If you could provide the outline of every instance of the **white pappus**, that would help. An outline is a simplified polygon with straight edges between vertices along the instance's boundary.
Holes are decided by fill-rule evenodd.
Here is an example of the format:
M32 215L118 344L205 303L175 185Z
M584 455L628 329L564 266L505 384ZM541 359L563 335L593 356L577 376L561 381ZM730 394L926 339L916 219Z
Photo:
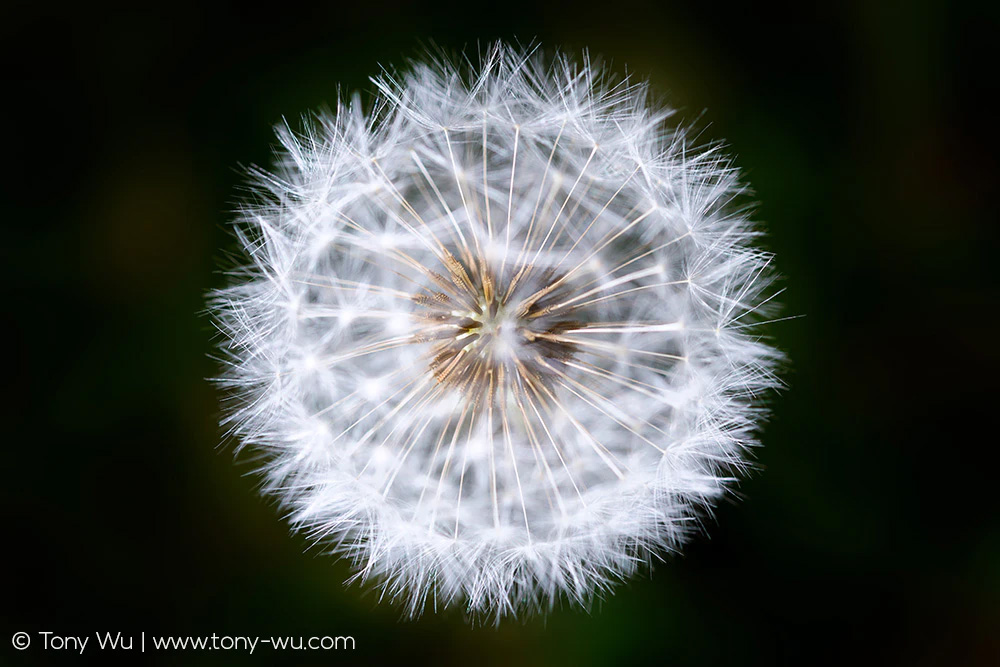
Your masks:
M780 354L754 334L770 279L770 255L750 245L757 233L742 205L739 177L717 145L693 149L684 130L666 123L673 111L650 104L646 86L611 77L587 59L549 58L497 45L474 64L439 60L375 80L379 93L368 111L355 99L306 121L301 132L281 126L279 164L270 172L254 169L254 191L236 226L247 259L229 286L212 294L211 310L223 336L228 396L226 423L241 444L260 453L266 490L279 499L295 526L353 560L358 579L374 581L415 615L430 605L463 605L471 614L496 617L550 606L562 598L584 603L658 554L678 548L742 470L763 410L758 396L779 383L773 372Z

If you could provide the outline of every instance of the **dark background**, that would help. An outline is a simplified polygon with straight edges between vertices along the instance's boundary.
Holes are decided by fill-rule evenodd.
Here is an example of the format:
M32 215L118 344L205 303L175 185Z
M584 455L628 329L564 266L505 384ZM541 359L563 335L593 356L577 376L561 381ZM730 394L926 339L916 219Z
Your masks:
M3 364L8 393L0 454L4 547L2 664L31 664L58 657L38 647L17 654L8 639L16 631L354 635L356 652L145 654L145 660L167 664L270 662L518 665L563 664L838 664L1000 665L1000 546L996 474L997 290L996 154L987 145L996 124L994 47L999 12L956 3L845 3L808 16L706 3L640 4L618 1L559 5L285 2L257 12L240 4L118 12L87 4L66 13L44 3L14 3L0 17L4 67L3 204L4 331L13 337ZM210 321L199 314L223 253L234 248L225 226L244 179L237 165L271 162L273 123L336 101L337 89L369 91L378 63L401 63L429 42L460 50L497 37L591 51L652 81L656 90L713 138L725 138L760 201L759 213L786 287L783 315L805 315L768 329L792 363L757 457L762 470L741 484L744 501L720 507L709 534L588 610L562 609L543 617L471 630L457 611L407 622L368 591L341 586L348 569L292 535L219 434ZM107 660L91 643L85 658Z

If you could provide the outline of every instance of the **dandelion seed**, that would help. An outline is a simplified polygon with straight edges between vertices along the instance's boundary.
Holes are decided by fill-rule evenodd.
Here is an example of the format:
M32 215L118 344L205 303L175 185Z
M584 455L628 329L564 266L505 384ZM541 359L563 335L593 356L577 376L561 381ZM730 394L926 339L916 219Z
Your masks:
M374 81L380 93L368 114L357 99L307 123L302 133L279 129L283 153L275 174L257 172L256 200L245 208L239 238L250 261L232 286L215 293L212 308L224 337L232 401L226 422L242 444L264 452L266 488L284 503L293 524L353 559L359 580L373 579L416 615L428 605L462 604L474 614L501 616L551 605L561 597L584 603L654 555L678 548L744 465L762 409L756 397L778 383L772 372L779 353L747 332L766 300L769 256L749 245L756 233L746 214L731 203L741 190L736 173L715 147L692 150L682 130L668 127L669 110L648 106L645 86L611 79L587 61L579 67L560 55L549 61L496 45L475 68L442 61Z

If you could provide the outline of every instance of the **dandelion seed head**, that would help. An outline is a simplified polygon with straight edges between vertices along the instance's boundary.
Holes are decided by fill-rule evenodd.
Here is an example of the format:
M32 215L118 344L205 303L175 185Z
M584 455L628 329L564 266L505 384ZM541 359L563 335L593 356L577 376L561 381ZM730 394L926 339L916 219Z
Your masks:
M355 98L305 122L301 131L280 127L281 157L272 171L254 170L255 190L236 227L247 261L230 286L214 294L212 308L225 342L230 402L226 422L241 444L263 453L265 488L282 502L295 526L354 560L358 580L372 580L415 615L429 605L462 605L473 614L500 616L550 606L562 597L582 604L656 555L679 548L742 469L763 411L759 396L778 382L772 371L780 355L751 329L768 306L769 256L751 244L757 233L738 201L743 187L718 146L694 148L683 130L667 123L672 111L650 104L645 85L614 79L587 59L545 58L497 45L474 66L441 60L374 80L379 92L369 111Z

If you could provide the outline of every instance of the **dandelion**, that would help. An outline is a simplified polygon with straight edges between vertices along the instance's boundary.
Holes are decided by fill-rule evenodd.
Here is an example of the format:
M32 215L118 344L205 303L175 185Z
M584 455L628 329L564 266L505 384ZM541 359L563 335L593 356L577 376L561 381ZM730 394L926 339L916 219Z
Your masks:
M236 232L249 260L230 286L214 294L212 308L224 337L230 402L226 422L242 444L260 453L266 489L286 507L291 523L353 561L357 579L377 581L386 597L402 601L411 613L456 603L475 615L501 616L550 606L562 598L583 604L661 553L678 549L745 466L762 409L757 396L777 383L772 371L779 354L754 335L769 281L769 255L750 245L756 233L739 198L738 175L716 145L693 149L683 129L667 124L672 111L649 104L646 86L615 79L585 59L581 66L561 55L549 60L496 45L477 64L440 61L374 80L379 93L367 112L357 98L311 120L297 133L283 125L279 164L271 173L254 169L254 200L246 206Z

